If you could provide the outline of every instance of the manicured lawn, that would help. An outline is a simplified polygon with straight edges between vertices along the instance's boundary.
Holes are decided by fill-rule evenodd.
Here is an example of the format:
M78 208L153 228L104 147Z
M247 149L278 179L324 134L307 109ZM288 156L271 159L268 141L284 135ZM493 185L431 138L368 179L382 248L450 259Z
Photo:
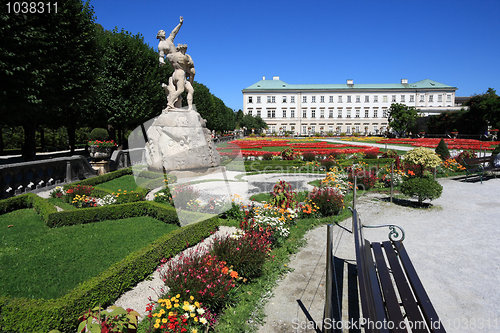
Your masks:
M120 177L107 182L96 185L96 188L116 192L119 190L124 191L133 191L137 190L138 186L135 181L135 179L133 175L127 175Z
M51 198L47 199L50 203L63 209L64 210L75 210L78 209L74 206L70 204L65 202L63 199L59 198Z
M129 254L142 248L161 236L178 228L174 225L167 224L149 217L140 217L55 228L48 228L33 209L22 209L0 216L0 285L0 295L6 295L16 297L39 298L55 298L61 296L82 282L97 275L115 263L123 259Z

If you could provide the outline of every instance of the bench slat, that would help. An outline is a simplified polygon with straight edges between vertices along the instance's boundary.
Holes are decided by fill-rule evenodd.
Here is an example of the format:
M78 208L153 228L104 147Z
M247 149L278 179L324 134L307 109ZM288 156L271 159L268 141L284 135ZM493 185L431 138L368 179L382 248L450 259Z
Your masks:
M386 305L388 316L389 321L393 322L395 326L394 332L407 332L407 330L403 329L402 330L404 319L392 282L389 271L387 267L385 259L382 251L382 247L380 243L372 243L373 252L374 254L379 276Z
M400 259L403 267L407 275L409 282L412 287L416 297L419 302L426 321L432 332L438 332L436 333L446 332L440 321L438 316L423 286L411 261L402 243L400 242L393 242L399 254Z
M395 250L391 242L387 241L382 243L394 277L403 305L405 309L408 320L415 326L419 323L423 323L425 322L420 312L416 301L412 293L412 292L396 254ZM413 332L428 332L427 328L414 327Z
M383 323L387 321L387 319L381 291L373 258L369 241L365 240L364 253L365 258L368 277L369 288L371 297L373 301L373 305L372 314L369 318L376 323ZM389 332L387 328L383 328L379 330L373 330L373 332Z

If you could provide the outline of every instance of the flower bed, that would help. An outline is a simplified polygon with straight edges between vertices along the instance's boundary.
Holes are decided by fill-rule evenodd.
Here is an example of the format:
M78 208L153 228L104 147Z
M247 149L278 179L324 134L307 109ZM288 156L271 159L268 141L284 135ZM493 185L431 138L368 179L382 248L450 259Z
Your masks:
M500 141L482 141L471 139L444 139L445 143L447 144L449 149L456 149L465 150L469 149L474 150L493 150L496 145L500 144ZM411 145L417 147L436 148L439 143L441 139L439 138L418 138L414 139L406 138L394 138L392 139L385 139L377 141L377 143L384 144L398 144Z

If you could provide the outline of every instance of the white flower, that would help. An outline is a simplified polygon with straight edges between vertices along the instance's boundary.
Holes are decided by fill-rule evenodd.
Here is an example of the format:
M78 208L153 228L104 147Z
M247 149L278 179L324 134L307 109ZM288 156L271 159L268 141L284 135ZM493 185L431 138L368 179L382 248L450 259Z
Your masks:
M206 311L202 308L198 308L197 310L198 314L203 315L205 312Z
M200 322L201 323L204 325L207 324L207 320L205 318L202 318L199 320Z

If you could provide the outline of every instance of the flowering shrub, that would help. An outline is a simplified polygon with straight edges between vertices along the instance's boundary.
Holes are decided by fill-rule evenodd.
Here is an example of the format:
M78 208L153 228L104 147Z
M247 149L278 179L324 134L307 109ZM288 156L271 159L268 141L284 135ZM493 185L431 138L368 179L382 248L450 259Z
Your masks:
M233 277L237 278L239 273L243 279L251 279L262 275L262 269L271 249L271 242L269 238L270 233L269 230L255 230L250 226L241 237L237 238L227 237L215 239L212 248L212 254L232 267L237 273Z
M59 198L63 197L65 193L63 188L61 186L57 186L50 192L50 196L53 198Z
M266 152L262 155L262 159L265 160L271 160L273 156L274 155L270 152Z
M276 207L266 203L263 207L252 207L247 211L246 218L241 224L242 230L263 230L268 232L268 236L273 246L279 245L289 236L290 230L290 225L292 225L297 215L295 211L291 208L285 209Z
M194 295L202 304L206 304L212 311L217 312L225 306L229 298L229 293L235 286L235 279L239 277L237 271L230 271L225 262L221 261L213 255L202 253L201 250L196 250L188 254L184 252L177 257L171 259L164 264L160 266L160 276L166 285L170 288L170 292L174 294L179 294L181 299L187 299L190 295Z
M385 187L390 187L391 177L391 172L390 167L387 166L383 169L379 169L378 179L383 185ZM403 170L399 169L394 169L392 178L393 182L393 186L399 186L402 182L405 176L405 172Z
M155 202L162 203L167 203L173 205L173 202L172 195L171 195L169 187L167 185L167 187L155 193L153 201Z
M225 209L228 204L225 200L212 198L208 200L208 203L203 207L202 211L208 213L218 213L223 212L221 211Z
M395 167L396 169L400 169L401 167L401 159L398 153L394 150L387 150L386 152L382 154L382 158L393 158L394 160Z
M91 197L87 197L86 195L78 195L78 194L72 199L71 204L78 208L80 208L97 207L97 203L96 199Z
M296 152L290 147L289 147L281 151L280 155L283 160L291 160L298 159L300 156L300 154Z
M316 154L312 152L308 151L309 152L304 152L302 155L304 161L310 161L308 162L315 161L316 157Z
M107 141L99 140L95 140L91 141L88 141L88 145L91 146L96 146L99 148L111 147L115 147L118 145L112 140Z
M306 199L305 201L299 204L298 209L299 209L298 213L300 218L311 218L318 217L320 216L319 207L310 199Z
M296 202L295 198L296 194L292 189L290 184L283 180L279 180L274 186L272 192L270 192L271 197L270 202L273 205L284 209L291 208L295 208Z
M448 174L448 172L457 172L466 170L466 168L459 163L453 158L449 158L441 162L440 166L438 168L438 172Z
M458 155L453 158L461 165L465 167L466 164L464 160L467 159L476 158L477 156L475 152L471 151L465 150Z
M157 333L197 332L201 333L206 331L207 328L215 324L215 315L211 313L209 309L204 307L192 296L184 299L180 294L171 297L167 296L158 300L158 306L153 314L154 303L151 303L146 307L147 315L150 325L147 331Z
M404 157L404 162L407 164L413 164L419 167L419 175L423 175L424 170L427 168L435 168L439 166L441 162L441 158L433 151L429 149L421 147L418 147L407 152Z
M99 306L85 312L79 319L80 321L77 332L126 332L136 330L138 326L138 319L139 313L129 308L126 310L120 307L114 306L110 306L111 311L107 311Z
M194 188L190 186L185 184L180 184L182 185L175 186L172 191L172 198L176 207L176 208L185 209L188 207L188 203L193 200L197 199L199 197L199 193Z
M83 196L90 196L92 192L94 189L94 187L89 185L70 185L70 186L66 191L66 201L71 202L76 195Z
M191 211L199 211L201 207L201 201L197 199L193 199L189 201L188 202L186 206L186 210L187 209Z
M335 188L331 188L328 187L324 188L316 188L309 194L309 198L316 204L320 213L324 216L328 216L335 215L343 209L344 203L344 196Z
M365 190L372 188L375 184L377 180L377 176L375 172L367 169L367 164L363 162L360 162L353 165L347 171L348 178L350 182L354 182L354 176L358 177L357 178L357 185L361 187Z
M348 175L340 169L336 167L334 167L327 173L325 178L321 180L320 187L329 187L336 188L344 196L348 191L352 189L352 183L348 179Z
M328 171L333 167L338 166L338 162L332 154L321 161L321 165L325 168L326 171Z
M108 194L102 198L97 198L96 201L98 206L103 206L108 205L115 204L117 201L116 197L112 194Z

